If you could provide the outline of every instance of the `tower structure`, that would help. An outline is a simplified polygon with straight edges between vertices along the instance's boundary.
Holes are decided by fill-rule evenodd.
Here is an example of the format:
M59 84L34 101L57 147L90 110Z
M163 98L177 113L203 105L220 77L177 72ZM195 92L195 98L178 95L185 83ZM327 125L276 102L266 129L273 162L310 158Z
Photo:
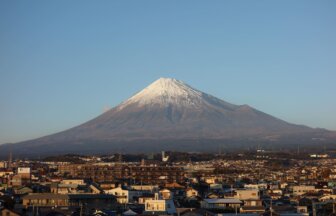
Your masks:
M8 164L8 169L12 169L12 153L11 149L9 153Z

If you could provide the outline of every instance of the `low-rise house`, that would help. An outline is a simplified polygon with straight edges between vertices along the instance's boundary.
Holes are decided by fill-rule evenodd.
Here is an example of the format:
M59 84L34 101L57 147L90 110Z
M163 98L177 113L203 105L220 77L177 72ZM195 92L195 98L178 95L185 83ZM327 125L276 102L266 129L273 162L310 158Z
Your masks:
M336 195L325 195L320 197L319 196L319 201L323 201L322 202L324 201L331 200L336 200Z
M280 189L285 189L288 185L288 183L287 182L283 182L281 183L280 184Z
M186 189L186 197L188 198L197 197L198 195L198 191L193 188L190 187Z
M158 194L156 192L155 197L153 200L146 200L145 203L145 213L150 214L162 214L160 215L169 214L175 214L176 212L175 204L174 203L172 199L166 200L168 199L160 199Z
M85 185L84 180L82 179L63 179L61 182L61 184L70 185Z
M180 189L184 189L184 186L181 185L175 182L171 183L166 183L164 187L171 190L178 189L179 190Z
M245 183L244 188L249 189L267 189L267 184L263 183L259 183L261 184L246 184Z
M309 185L300 185L296 186L293 186L292 188L292 192L294 196L300 196L306 193L310 192L314 192L315 190L315 186Z
M33 190L31 188L27 187L22 187L14 189L15 193L15 194L19 195L23 195L31 193L33 193Z
M146 200L154 200L154 195L152 194L144 194L138 197L138 204L145 204Z
M261 200L257 198L251 198L249 199L244 199L244 206L241 207L240 210L241 213L258 213L258 214L266 212L265 211L265 209L262 204L262 200ZM255 197L257 196L253 196L251 197Z
M167 189L163 189L159 191L160 198L161 196L162 198L163 199L167 199L165 200L172 199L173 196L172 195L171 191Z
M241 200L248 200L250 199L259 200L260 196L259 190L257 189L236 189L235 192L234 198Z
M300 206L296 207L290 206L273 206L272 209L274 214L276 214L282 216L309 216L309 214L306 206Z
M158 186L154 185L131 185L126 187L129 193L128 198L130 203L135 202L139 202L139 198L143 197L147 195L149 195L152 197L154 197L153 193L156 192L160 191L159 190ZM143 199L141 202L143 201L144 203Z
M107 194L111 194L115 196L118 203L123 204L125 204L129 202L129 191L124 189L119 186L119 187L108 190L105 190L103 191Z
M207 193L206 198L211 199L215 199L220 198L219 195L220 194L214 193L213 192L208 194Z
M97 194L87 193L83 193L81 194L68 194L70 202L69 200L71 206L80 206L85 203L85 208L90 209L115 209L118 204L114 195L106 194Z
M297 213L300 213L305 215L309 215L308 212L308 207L306 206L297 206Z
M21 176L22 181L26 182L30 182L31 178L31 168L29 167L18 167L17 170L17 174Z
M51 183L50 189L51 191L51 193L58 194L72 194L77 192L78 184L63 184L55 183Z
M130 189L134 190L143 191L149 192L158 191L159 189L160 188L156 185L130 185L130 187L129 185Z
M0 208L0 216L19 216L21 215L11 210L4 208L6 209L2 209L2 211Z
M262 200L258 199L248 199L244 200L244 206L262 206Z
M204 181L208 184L214 184L216 182L216 178L214 177L204 177Z
M21 187L22 185L22 179L21 175L13 175L11 179L10 184L12 187Z
M108 190L114 188L116 188L116 184L113 182L102 182L104 183L99 183L101 189L102 188L104 190Z
M212 190L222 190L223 188L222 184L218 184L214 183L209 185L211 191Z
M1 172L0 170L0 177L6 177L12 175L13 175L13 171L6 170L2 170Z
M43 193L32 193L34 194L29 194L25 196L22 198L23 202L23 206L26 208L30 206L36 206L41 207L46 206L50 207L55 206L69 206L69 196L64 194Z
M243 203L241 200L234 198L221 198L219 199L205 199L202 201L201 202L201 207L207 209L225 209L231 207L229 208L239 209Z
M265 208L262 206L242 206L240 209L240 213L249 214L253 213L256 214L261 214L265 212Z
M138 190L128 190L129 192L129 196L128 194L129 200L127 200L131 203L136 202L138 202L139 198L140 197L142 197L145 193L145 195L147 194L151 194L153 198L153 194L150 193L150 192Z
M182 198L185 197L185 187L175 182L173 183L169 183L165 184L165 185L164 189L165 188L169 190L170 190L171 194L171 196L173 196L177 198L178 197Z
M266 193L274 200L275 199L279 199L281 198L283 194L282 190L278 190L279 189L275 190L270 190Z
M7 169L8 167L8 162L6 161L0 161L0 169Z
M104 192L98 185L93 183L94 184L90 184L89 187L90 192L94 194L100 194Z

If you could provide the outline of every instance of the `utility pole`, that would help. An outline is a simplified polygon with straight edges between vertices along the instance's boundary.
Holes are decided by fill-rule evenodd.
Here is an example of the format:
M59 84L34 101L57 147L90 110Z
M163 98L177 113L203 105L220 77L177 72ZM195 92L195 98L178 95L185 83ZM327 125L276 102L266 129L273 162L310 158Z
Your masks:
M315 202L312 202L313 214L313 216L316 216L316 207Z
M83 205L84 204L80 203L80 216L83 216Z

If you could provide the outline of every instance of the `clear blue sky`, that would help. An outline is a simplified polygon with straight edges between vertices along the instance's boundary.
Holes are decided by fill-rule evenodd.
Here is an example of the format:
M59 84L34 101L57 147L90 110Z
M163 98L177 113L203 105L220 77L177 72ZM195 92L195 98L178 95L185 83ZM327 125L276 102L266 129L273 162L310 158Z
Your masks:
M182 80L196 88L235 104L248 104L260 110L293 123L336 130L336 1L285 0L281 1L199 1L195 0L137 1L71 1L65 0L49 1L1 0L0 5L0 143L15 142L38 137L63 130L80 124L102 113L104 106L112 107L118 104L160 77L172 77Z

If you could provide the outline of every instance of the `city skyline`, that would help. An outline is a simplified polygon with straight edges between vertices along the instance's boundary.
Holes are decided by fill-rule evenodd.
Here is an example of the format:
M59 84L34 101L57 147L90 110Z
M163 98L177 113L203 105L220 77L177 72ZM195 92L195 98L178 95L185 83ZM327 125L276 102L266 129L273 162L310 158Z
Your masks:
M336 19L335 9L336 3L331 1L317 2L313 1L253 2L229 2L213 1L211 5L202 1L168 2L144 1L140 2L113 2L95 3L84 1L33 2L15 1L2 1L0 5L0 23L1 29L0 48L0 143L15 142L36 138L64 130L85 122L99 115L107 108L112 108L133 95L160 77L169 77L181 80L199 89L224 100L238 105L247 104L267 113L292 123L336 130L336 102L333 98L336 91L336 60L336 31L333 27Z

